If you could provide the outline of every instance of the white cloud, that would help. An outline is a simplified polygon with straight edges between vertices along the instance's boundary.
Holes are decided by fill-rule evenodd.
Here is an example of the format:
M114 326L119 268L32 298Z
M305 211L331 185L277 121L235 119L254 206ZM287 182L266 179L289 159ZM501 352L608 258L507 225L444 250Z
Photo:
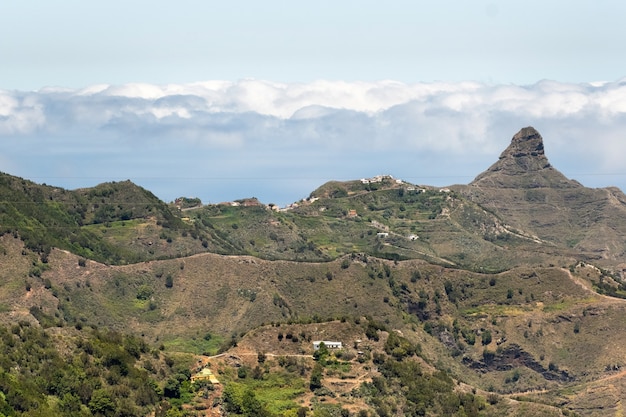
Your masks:
M624 81L578 84L543 81L533 85L496 85L472 82L405 84L393 81L365 82L321 81L291 84L253 80L211 81L188 84L153 85L149 84L95 85L79 90L48 88L34 92L0 91L0 140L4 162L0 161L0 170L24 166L23 176L39 177L53 170L65 172L74 164L77 172L93 170L142 177L164 176L159 170L184 167L194 176L208 175L214 178L226 171L231 178L275 178L279 176L327 179L337 176L352 178L383 172L418 179L423 183L436 176L443 184L448 179L462 177L467 181L494 162L516 131L523 126L534 125L544 136L548 158L568 176L587 175L589 185L626 185L626 173L620 157L626 150L623 134L626 129L626 85ZM34 149L59 160L46 160L45 164L27 161ZM29 138L30 151L14 144L22 138ZM172 197L173 190L163 188L164 199ZM109 147L117 152L102 152ZM126 155L121 165L120 152Z
M0 137L4 135L21 134L37 130L43 126L45 119L43 106L36 97L29 96L21 97L17 96L10 92L0 91Z

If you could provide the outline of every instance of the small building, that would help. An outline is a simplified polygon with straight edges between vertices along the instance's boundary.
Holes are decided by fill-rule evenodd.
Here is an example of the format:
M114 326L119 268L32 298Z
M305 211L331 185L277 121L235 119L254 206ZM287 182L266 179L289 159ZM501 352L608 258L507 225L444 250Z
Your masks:
M211 371L211 370L207 368L203 368L201 371L191 376L191 383L193 383L197 381L208 381L212 383L213 384L219 384L219 381Z
M377 235L377 237L386 238L389 236L389 233L385 232L378 232Z
M313 341L313 347L315 351L319 350L321 344L323 343L326 347L328 349L342 349L342 342L332 341Z

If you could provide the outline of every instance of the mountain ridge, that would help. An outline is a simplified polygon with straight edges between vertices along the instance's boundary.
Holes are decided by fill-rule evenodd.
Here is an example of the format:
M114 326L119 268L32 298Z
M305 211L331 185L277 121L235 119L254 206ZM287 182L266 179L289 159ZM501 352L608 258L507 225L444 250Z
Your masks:
M617 371L626 364L626 354L618 347L626 344L626 282L622 265L626 263L626 196L616 188L590 189L566 178L549 164L540 134L530 126L517 133L498 161L469 184L447 187L416 186L384 175L367 181L327 182L288 210L279 212L250 199L245 203L186 207L184 212L173 204L168 205L130 182L100 184L92 189L69 191L36 184L6 175L0 177L0 225L0 320L6 325L39 326L63 336L89 329L109 329L141 335L159 357L159 353L195 352L186 373L200 362L212 364L229 395L210 404L231 404L244 395L250 400L265 390L256 381L268 382L292 368L300 391L291 394L290 415L320 412L324 403L340 404L353 413L421 415L572 415L599 416L626 411L626 382ZM429 399L427 387L405 396L397 381L401 371L423 363L408 378L437 376L445 382L450 402L435 401L418 409L420 398ZM344 349L325 360L313 361L312 340L342 340ZM161 400L166 389L189 382L182 371L176 380L161 381L154 395ZM115 382L120 365L112 361L97 375ZM81 399L84 414L99 405L88 395ZM208 358L220 345L227 355ZM0 372L0 390L7 391L7 379ZM351 389L340 389L349 380Z
M410 184L387 175L359 181L330 181L312 192L309 198L292 204L283 216L295 216L294 220L278 222L273 218L280 215L261 203L241 204L242 209L222 204L185 208L185 216L175 204L167 205L148 191L130 182L104 183L92 188L69 191L35 183L5 174L0 179L0 198L6 202L4 214L0 212L0 224L4 233L16 233L26 239L28 246L44 252L54 245L85 257L118 264L212 252L223 254L259 256L263 258L307 261L326 261L357 251L397 259L420 257L427 259L443 258L462 267L505 269L517 264L512 257L496 255L485 256L494 249L500 252L506 238L535 240L535 245L525 244L525 250L540 254L553 245L567 258L604 259L614 261L626 254L626 242L620 237L626 234L626 196L616 187L592 189L568 179L551 165L546 156L543 139L536 129L527 126L516 133L497 161L468 184L441 188ZM326 230L332 237L331 219L350 220L343 225L350 229L351 242L337 236L330 247L319 230ZM377 224L391 230L393 238L386 241L372 241L368 237ZM123 225L129 222L136 226L136 240L130 241ZM473 245L454 245L452 235L471 240ZM251 216L223 221L240 210L247 210ZM448 238L435 230L448 230Z

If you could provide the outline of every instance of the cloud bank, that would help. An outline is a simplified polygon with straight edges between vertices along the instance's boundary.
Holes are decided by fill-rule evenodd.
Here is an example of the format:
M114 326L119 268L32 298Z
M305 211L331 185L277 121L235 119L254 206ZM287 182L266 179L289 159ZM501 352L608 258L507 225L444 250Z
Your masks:
M548 157L557 169L589 186L626 186L626 174L621 155L626 154L626 79L616 81L579 84L544 81L531 85L493 85L473 82L404 84L392 81L368 82L341 82L321 81L304 84L289 84L254 80L201 82L179 85L126 84L122 85L95 85L79 90L48 88L30 92L0 90L0 171L68 188L91 186L99 182L129 178L168 201L182 195L198 196L208 203L255 196L268 203L286 204L304 197L328 179L353 179L385 173L419 184L442 185L468 182L494 162L520 128L531 124L542 133Z

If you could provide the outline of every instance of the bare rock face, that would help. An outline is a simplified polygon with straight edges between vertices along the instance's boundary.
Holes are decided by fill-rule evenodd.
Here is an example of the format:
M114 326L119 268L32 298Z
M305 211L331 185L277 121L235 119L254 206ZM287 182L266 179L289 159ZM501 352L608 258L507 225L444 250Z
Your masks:
M522 129L513 137L510 145L501 155L499 159L504 167L509 168L514 168L513 164L517 165L525 171L532 170L537 170L549 168L550 164L545 156L543 139L539 133L532 127L527 127Z
M580 183L568 179L557 170L552 167L545 155L543 139L537 130L532 127L525 127L513 136L511 143L500 155L499 160L474 180L471 185L487 187L518 188L538 188L542 187L565 188L580 187Z

